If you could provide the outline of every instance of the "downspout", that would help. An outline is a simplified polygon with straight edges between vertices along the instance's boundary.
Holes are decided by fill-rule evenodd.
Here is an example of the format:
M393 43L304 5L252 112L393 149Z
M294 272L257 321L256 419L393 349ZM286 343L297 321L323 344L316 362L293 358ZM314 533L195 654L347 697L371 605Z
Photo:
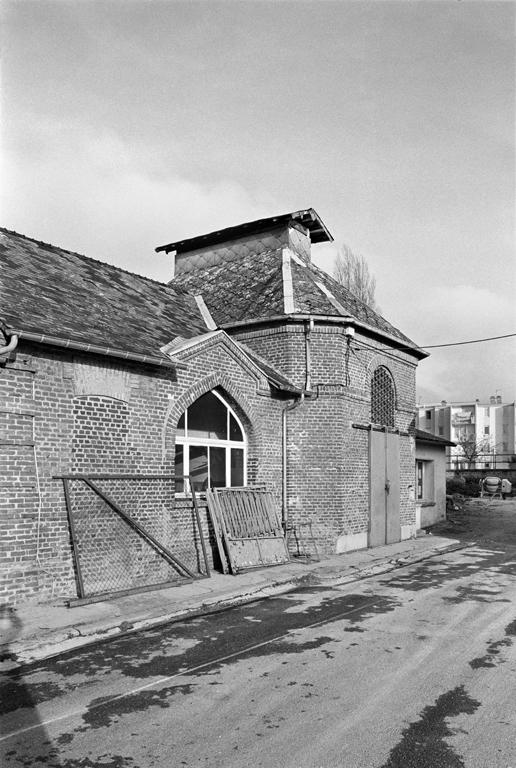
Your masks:
M305 391L311 391L311 333L314 327L314 321L311 316L305 324Z
M288 405L282 410L282 471L282 497L283 519L282 521L284 532L287 532L289 521L288 507L287 490L287 413L301 406L305 398L305 392L302 392L299 399Z
M302 405L305 399L306 393L310 391L311 387L311 333L314 327L314 320L310 316L304 327L305 331L305 390L300 395L299 399L288 405L282 410L282 492L283 528L286 533L289 523L287 488L287 414Z
M15 350L18 344L18 335L13 334L10 336L10 340L8 344L0 347L0 355L7 355L11 353L11 352Z

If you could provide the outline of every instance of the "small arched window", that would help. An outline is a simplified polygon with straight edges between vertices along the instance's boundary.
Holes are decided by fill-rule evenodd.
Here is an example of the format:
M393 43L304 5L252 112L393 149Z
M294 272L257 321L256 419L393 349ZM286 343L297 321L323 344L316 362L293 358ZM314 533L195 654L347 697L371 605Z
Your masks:
M394 427L395 397L395 392L394 385L391 374L387 368L383 366L379 366L374 372L371 384L371 423Z
M211 391L202 396L187 408L179 420L176 435L175 472L177 493L183 493L189 488L185 483L185 476L191 476L195 491L202 491L208 488L220 487L243 486L246 481L246 441L243 427L237 416L217 392Z

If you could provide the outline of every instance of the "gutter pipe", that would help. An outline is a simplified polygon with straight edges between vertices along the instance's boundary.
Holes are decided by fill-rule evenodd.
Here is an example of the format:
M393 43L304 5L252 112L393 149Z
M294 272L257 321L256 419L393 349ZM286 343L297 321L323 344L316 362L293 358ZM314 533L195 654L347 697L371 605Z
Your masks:
M306 396L311 391L311 349L310 342L311 333L314 328L314 319L310 315L305 323L305 389L300 394L299 398L284 408L282 412L282 495L283 523L284 531L287 531L289 522L287 488L287 414L302 405Z
M11 352L15 350L18 344L19 335L14 333L10 335L10 340L8 344L0 347L0 355L7 355L11 353Z
M83 342L60 338L44 334L38 334L26 331L16 331L11 338L19 338L46 345L70 349L77 351L85 352L137 362L165 368L180 369L187 369L186 364L173 360L149 355L145 355L109 347L104 347ZM7 348L0 348L0 354L6 353Z

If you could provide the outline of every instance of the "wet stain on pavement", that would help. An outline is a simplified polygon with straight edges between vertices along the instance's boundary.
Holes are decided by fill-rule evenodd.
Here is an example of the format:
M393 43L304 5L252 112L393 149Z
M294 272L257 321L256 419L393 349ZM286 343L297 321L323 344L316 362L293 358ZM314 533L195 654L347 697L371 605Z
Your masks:
M93 760L87 757L79 758L81 759L74 758L66 760L58 764L62 768L141 768L135 762L132 757L117 755L105 754L99 756Z
M439 589L448 583L467 576L472 580L476 575L486 578L493 573L512 576L516 576L516 563L513 559L513 555L500 549L476 549L468 549L468 554L459 560L425 560L417 566L394 575L392 573L378 581L383 585L408 591L422 591L428 589ZM459 603L466 599L482 602L493 602L493 592L486 590L480 585L471 584L465 587L459 584L456 597L443 596L443 601L451 603ZM506 602L503 598L500 602Z
M153 689L142 691L115 699L111 697L93 700L90 704L88 710L82 717L83 721L92 728L108 727L122 715L146 710L149 706L157 706L161 708L168 708L174 696L178 694L186 695L193 691L194 685L174 685L157 690Z
M516 619L505 628L505 633L506 637L497 641L492 641L488 644L486 653L484 656L475 658L469 662L470 667L474 669L495 667L498 663L503 663L504 659L499 656L501 651L503 648L512 646L513 642L512 637L516 635Z
M116 672L133 679L168 676L192 669L188 674L206 674L208 668L220 668L244 657L299 653L336 640L327 636L303 645L285 635L312 625L329 625L342 619L347 623L343 630L365 631L362 625L368 618L391 612L402 603L397 599L381 595L373 597L354 593L344 595L324 589L326 596L315 605L303 598L322 590L304 588L280 598L272 598L177 624L171 624L131 634L26 667L13 675L7 674L0 686L0 696L9 711L25 706L28 699L33 706L65 694L72 688L83 687L96 675ZM40 683L43 676L52 678L52 683ZM23 685L19 684L19 672L23 672Z
M501 662L501 659L496 659L502 648L512 645L512 641L508 639L490 643L487 648L487 652L484 656L475 658L469 662L471 668L476 669L484 667L487 668L496 666L496 661Z
M505 629L505 634L509 636L516 636L516 619L510 623Z
M469 584L456 587L455 595L449 596L443 596L443 601L454 604L461 604L466 600L473 600L477 602L493 603L494 602L512 602L507 598L497 598L496 595L502 594L502 591L493 591L474 584Z
M464 762L449 744L445 742L446 737L454 736L454 732L447 724L445 719L463 714L473 714L482 704L469 696L462 685L439 697L433 706L429 706L424 709L418 721L410 725L403 733L402 739L391 752L387 761L381 768L465 768Z

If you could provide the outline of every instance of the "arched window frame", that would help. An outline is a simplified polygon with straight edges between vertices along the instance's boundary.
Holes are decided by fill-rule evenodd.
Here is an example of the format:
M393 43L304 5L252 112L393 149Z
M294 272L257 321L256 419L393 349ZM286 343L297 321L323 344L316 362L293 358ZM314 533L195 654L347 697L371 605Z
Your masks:
M191 474L191 448L207 448L208 472L207 482L201 487L196 485L195 490L203 492L207 487L211 487L211 471L210 448L219 448L225 450L225 487L245 485L247 481L247 451L248 447L246 433L241 420L222 395L215 390L210 390L204 394L211 394L218 398L226 409L226 431L227 439L204 437L200 437L196 435L189 436L189 410L194 407L200 398L195 401L183 412L179 424L184 417L184 429L178 427L176 434L176 495L188 495L190 491L188 480L184 480L184 476ZM239 482L233 482L231 456L231 450L242 451L242 466L238 476ZM231 417L234 419L242 435L242 440L231 439L230 423ZM182 448L183 471L181 476L177 476L178 454L178 447Z
M395 427L396 398L396 390L394 380L391 372L387 366L383 365L379 365L374 369L371 379L371 423L380 424L383 426ZM374 385L379 386L377 382L377 376L381 371L389 381L390 389L390 396L391 402L389 408L388 419L381 419L375 418L378 414L378 405L375 401L376 394ZM384 412L387 411L387 406L382 405Z

